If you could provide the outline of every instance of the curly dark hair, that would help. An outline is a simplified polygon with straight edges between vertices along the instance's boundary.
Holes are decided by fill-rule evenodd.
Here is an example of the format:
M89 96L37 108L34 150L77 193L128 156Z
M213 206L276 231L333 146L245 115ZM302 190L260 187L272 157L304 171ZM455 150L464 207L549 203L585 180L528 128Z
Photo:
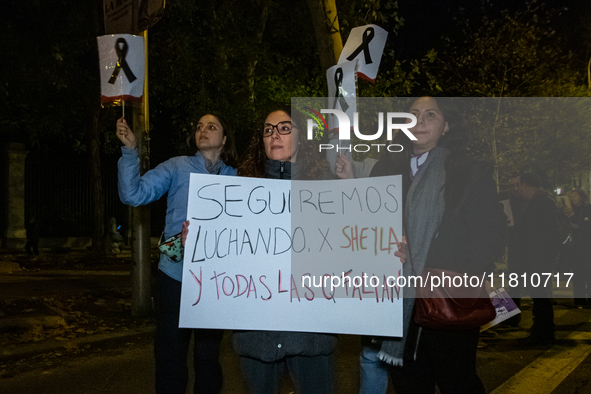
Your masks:
M322 179L326 177L328 165L324 156L318 150L318 148L313 141L308 141L305 137L305 123L301 114L297 111L292 111L291 106L284 106L282 107L276 107L270 111L266 111L264 116L259 120L251 138L246 154L238 169L238 175L250 177L266 177L266 162L267 158L264 147L264 143L262 130L266 118L273 112L281 111L290 116L292 123L299 129L298 138L299 149L298 147L297 161L299 164L298 179Z
M214 116L221 124L226 141L224 145L220 156L224 163L229 166L235 167L237 160L234 137L234 129L232 126L223 116L216 112L210 112L204 116L209 115ZM195 129L192 134L190 132L186 139L187 144L195 153L199 150L196 144L195 135ZM193 121L196 126L203 116L202 116Z

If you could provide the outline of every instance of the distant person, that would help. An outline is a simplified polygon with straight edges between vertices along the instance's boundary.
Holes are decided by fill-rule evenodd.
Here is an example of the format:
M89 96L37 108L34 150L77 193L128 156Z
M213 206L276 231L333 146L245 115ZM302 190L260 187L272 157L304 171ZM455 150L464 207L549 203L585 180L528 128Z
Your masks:
M107 228L106 243L107 251L111 253L120 253L120 246L123 242L123 238L119 231L119 226L117 226L117 222L115 217L111 217L108 224Z
M558 252L559 228L556 204L550 193L543 189L539 176L533 173L527 173L519 176L518 190L519 196L527 202L522 211L516 219L509 251L508 267L511 272L517 274L521 288L524 282L522 274L526 274L527 283L525 287L533 300L533 313L534 321L531 331L531 335L521 341L521 343L534 345L551 343L555 338L554 314L552 304L552 286L531 287L529 279L533 273L552 273Z
M509 180L510 201L511 211L513 218L513 226L510 226L508 232L508 249L512 249L511 245L514 239L514 233L515 223L518 221L526 202L525 198L522 198L519 191L520 189L520 175L514 175ZM512 330L520 328L521 314L517 314L499 324L495 329L505 329ZM517 307L521 307L521 300L519 290L515 291L515 292L510 289L511 294L514 295L513 299Z
M511 210L513 217L513 226L515 226L515 222L520 215L526 202L520 195L519 190L520 179L519 175L515 175L509 179L510 200Z
M27 222L25 227L26 231L27 242L25 247L27 255L31 256L33 255L38 256L39 252L38 248L40 236L39 224L35 215L32 215L28 222Z
M124 118L117 120L117 136L123 143L122 156L118 164L118 186L122 203L134 206L144 205L157 200L167 193L167 211L163 239L167 241L180 243L180 234L187 215L189 180L191 173L222 175L236 175L236 170L228 165L234 162L235 153L232 129L224 119L217 115L208 114L200 118L193 133L188 137L187 143L196 150L195 156L174 157L140 176L140 163L134 135ZM179 328L180 301L183 264L182 259L176 261L162 252L159 261L155 292L156 326L154 345L156 376L156 393L185 393L188 379L187 357L190 340L193 334L195 383L194 393L220 393L222 386L222 370L219 360L219 349L223 334L222 330L189 329Z
M573 278L574 302L576 306L580 308L590 306L591 296L591 206L589 202L589 196L582 189L574 189L568 195L571 205L564 208L564 213L569 221L571 229L572 245L569 255L573 269Z

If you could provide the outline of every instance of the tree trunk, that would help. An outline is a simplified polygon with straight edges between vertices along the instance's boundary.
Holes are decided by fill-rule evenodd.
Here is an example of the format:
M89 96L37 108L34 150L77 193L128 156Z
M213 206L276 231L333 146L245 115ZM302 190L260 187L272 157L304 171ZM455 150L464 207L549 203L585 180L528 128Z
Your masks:
M105 244L105 205L103 188L102 175L100 152L101 109L100 94L100 79L99 66L98 45L95 38L94 45L96 48L96 65L94 73L95 78L89 93L89 101L88 99L89 113L88 144L89 150L89 164L91 184L93 217L92 220L92 249L94 254L103 255L106 253ZM98 10L102 10L102 2L97 0L93 11L95 36L98 35L100 20Z
M100 152L100 118L101 108L99 103L93 110L92 113L91 123L88 134L88 142L90 154L89 161L91 185L93 218L92 227L92 249L94 254L102 255L106 253L105 244L105 206L103 188Z
M318 52L320 59L323 75L328 69L338 63L337 62L343 47L339 26L335 0L306 0L315 32Z
M150 204L132 208L133 243L132 250L132 316L137 317L147 316L152 311L151 290L151 219ZM143 107L133 109L132 124L135 132L137 148L140 161L140 175L142 176L150 170L149 117L148 61L148 31L143 31L145 50L145 73Z
M249 102L252 113L255 113L255 97L254 93L255 75L256 66L258 62L258 57L256 53L254 53L247 63L246 82L247 80L247 90L249 98ZM263 34L265 29L268 17L268 4L264 4L261 13L260 19L258 24L259 28L256 35L256 42L260 45L262 41Z

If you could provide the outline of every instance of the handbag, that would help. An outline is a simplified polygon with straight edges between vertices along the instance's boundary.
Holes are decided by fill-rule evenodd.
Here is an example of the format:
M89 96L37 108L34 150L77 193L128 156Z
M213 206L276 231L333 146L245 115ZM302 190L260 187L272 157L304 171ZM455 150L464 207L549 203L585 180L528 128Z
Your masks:
M158 247L161 253L166 255L168 259L175 263L181 262L183 260L183 256L184 248L181 243L181 233L172 236L165 240L163 240L164 236L164 232L163 232L158 243Z
M418 286L414 309L414 322L421 327L438 330L463 330L474 329L484 325L496 318L496 311L484 286L480 287L457 287L453 286L453 278L460 276L463 280L463 275L449 270L425 268L422 275L424 283L428 276L451 277L451 286L440 286L431 288L430 284L424 287ZM443 284L450 284L446 278Z

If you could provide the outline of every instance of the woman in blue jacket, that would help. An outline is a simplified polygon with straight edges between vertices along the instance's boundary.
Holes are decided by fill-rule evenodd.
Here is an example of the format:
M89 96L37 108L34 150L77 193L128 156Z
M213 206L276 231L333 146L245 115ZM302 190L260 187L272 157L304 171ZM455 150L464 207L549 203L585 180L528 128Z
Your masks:
M194 135L190 135L186 142L197 150L194 156L181 156L172 158L140 177L140 164L134 134L123 117L117 121L117 136L123 143L122 156L118 164L118 185L120 198L123 203L133 206L143 205L157 200L167 192L167 205L166 222L163 237L166 240L181 232L183 223L186 219L190 173L222 175L236 175L236 169L226 164L233 164L235 157L233 131L222 117L209 114L199 119ZM154 348L156 368L156 393L185 393L188 376L186 361L191 334L194 334L194 347L195 393L219 393L222 386L222 370L218 360L220 343L223 335L223 330L203 330L183 329L178 327L179 318L182 270L182 261L175 262L165 254L161 254L159 262L155 288L156 327Z

